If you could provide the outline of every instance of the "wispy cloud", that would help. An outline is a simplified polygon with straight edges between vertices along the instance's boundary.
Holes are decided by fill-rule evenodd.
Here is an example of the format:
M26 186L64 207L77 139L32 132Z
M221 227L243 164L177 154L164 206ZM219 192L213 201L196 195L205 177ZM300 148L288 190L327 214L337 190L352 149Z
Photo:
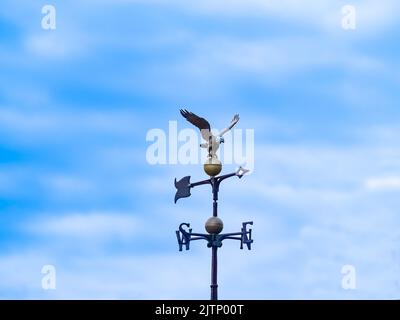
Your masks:
M25 227L29 231L43 236L72 237L79 239L84 238L96 241L107 239L120 239L125 240L134 237L138 230L142 227L139 219L131 214L123 214L116 212L90 212L85 214L79 213L73 213L54 216L43 216Z
M308 25L318 29L333 32L341 32L341 7L350 3L345 1L337 1L333 0L317 2L310 0L300 1L292 0L274 1L252 0L244 2L239 0L229 1L214 1L210 0L198 2L192 1L177 0L172 3L184 9L205 14L223 16L256 17L264 17L267 19L278 19L287 23L304 26ZM398 2L392 0L376 1L372 0L364 1L356 0L351 3L357 10L357 16L359 23L359 34L366 35L370 35L376 32L381 32L396 23L396 17L394 13L399 7ZM164 3L167 1L161 0L158 3Z
M65 108L61 110L37 109L24 109L20 110L8 107L4 108L0 111L0 130L14 137L24 139L32 139L36 138L47 139L60 139L69 136L76 139L76 135L88 134L93 133L126 136L134 136L141 132L141 124L138 118L132 112L124 111L114 111L106 110L102 111L96 110L91 111L69 110Z
M396 176L395 176L390 177L370 178L365 181L365 185L367 189L374 191L385 190L400 190L400 177Z
M35 56L46 59L57 59L64 62L69 59L72 59L79 55L82 56L85 52L85 46L82 42L78 37L78 34L73 35L71 34L61 34L56 32L52 32L42 33L44 32L34 35L30 35L25 41L25 47L29 54L37 55Z

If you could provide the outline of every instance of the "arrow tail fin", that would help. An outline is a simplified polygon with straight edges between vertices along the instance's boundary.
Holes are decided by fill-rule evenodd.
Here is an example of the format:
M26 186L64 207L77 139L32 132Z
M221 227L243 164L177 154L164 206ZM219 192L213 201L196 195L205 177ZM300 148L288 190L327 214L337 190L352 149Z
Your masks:
M174 202L176 203L178 199L188 197L191 195L190 190L191 187L190 182L190 176L187 176L178 181L175 179L174 183L177 190L175 195Z

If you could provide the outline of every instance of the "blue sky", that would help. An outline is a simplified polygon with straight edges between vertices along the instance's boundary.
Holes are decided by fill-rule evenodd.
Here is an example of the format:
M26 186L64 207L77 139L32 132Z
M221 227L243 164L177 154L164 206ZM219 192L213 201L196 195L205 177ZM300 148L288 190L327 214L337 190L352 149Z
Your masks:
M400 219L398 215L400 184L399 70L398 15L400 4L395 0L335 1L188 0L12 1L4 0L0 10L0 298L34 299L84 298L139 299L200 299L209 297L209 250L204 244L194 243L189 252L178 252L174 231L181 222L190 222L195 230L201 231L205 220L211 215L210 190L198 187L191 197L174 204L174 178L190 174L195 180L205 178L200 165L149 165L146 160L146 133L153 128L168 129L168 121L177 120L179 129L190 127L177 111L183 107L211 119L216 127L223 127L236 112L242 116L237 128L255 130L255 171L244 179L225 182L220 195L220 213L227 232L239 230L242 221L254 220L254 250L240 251L237 243L225 243L220 253L220 297L228 299L391 299L400 297ZM41 7L46 4L55 5L57 12L57 30L50 31L41 29ZM357 30L346 31L341 28L341 7L346 4L355 5L357 12ZM57 290L41 289L41 267L47 264L55 265L57 272ZM350 264L356 268L357 290L342 290L341 266ZM225 165L224 172L234 171L235 165Z

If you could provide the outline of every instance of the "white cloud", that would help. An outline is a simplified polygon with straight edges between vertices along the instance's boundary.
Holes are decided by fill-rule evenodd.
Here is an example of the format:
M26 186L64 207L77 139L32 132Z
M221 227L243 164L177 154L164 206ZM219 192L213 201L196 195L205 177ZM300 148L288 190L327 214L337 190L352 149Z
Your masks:
M342 17L341 10L342 6L350 3L344 1L339 1L335 0L323 1L305 0L301 1L293 0L274 0L270 1L262 0L255 0L243 1L239 0L217 1L210 0L202 1L192 1L178 0L174 3L185 9L189 9L197 13L215 14L225 16L265 16L266 19L271 18L277 18L290 24L301 23L302 26L307 25L314 26L324 31L344 32L341 28L341 21ZM356 7L359 26L357 30L358 34L370 35L376 31L380 32L393 25L397 20L395 13L399 8L399 1L391 0L375 1L377 0L359 1L357 0L350 2Z
M25 46L29 53L33 53L37 55L48 59L49 58L65 59L70 58L75 54L77 49L72 46L72 45L65 42L65 38L54 32L44 32L41 34L29 36L26 40Z
M79 177L72 176L68 175L50 175L45 177L44 181L49 189L56 193L60 193L63 195L67 194L70 198L73 195L78 195L84 193L92 192L95 190L95 186L90 180Z
M195 81L200 87L205 86L207 91L217 95L226 94L226 100L232 94L229 89L231 84L244 79L248 76L251 80L266 85L280 85L294 76L326 69L333 68L359 73L376 74L387 70L386 63L373 56L360 52L355 48L354 44L346 41L333 41L328 37L323 37L319 35L305 36L266 36L253 39L245 39L234 36L211 35L204 38L199 38L194 35L188 41L193 43L187 55L177 62L159 66L155 71L159 77L161 73L168 80L173 74L176 81L161 81L154 89L159 91L164 95L169 95L177 90L172 87L181 82ZM349 93L340 87L334 89L341 95ZM335 84L331 84L327 90L330 95ZM148 87L150 83L143 82L137 85ZM218 92L213 93L216 87ZM151 74L153 70L147 70Z
M0 122L2 130L14 130L20 132L23 130L29 131L40 130L46 130L53 129L57 128L56 117L50 117L41 113L36 112L32 114L32 112L29 113L5 107L0 112Z
M88 213L76 213L64 214L61 216L42 216L38 219L28 224L24 229L39 235L44 236L70 237L85 238L94 241L109 239L127 240L133 238L140 229L142 225L139 219L132 214L113 212L90 212Z
M374 191L385 190L400 190L400 177L398 176L392 176L390 177L384 177L370 178L365 181L365 187L370 190Z
M115 135L122 135L126 136L130 135L139 134L141 127L141 123L133 112L123 111L112 111L108 110L100 111L96 110L92 111L83 111L63 109L57 111L45 109L19 109L8 107L0 109L0 130L13 134L17 137L24 139L31 139L36 136L42 139L59 139L63 136L71 136L71 134L82 134L82 132L91 133L105 133Z
M357 11L357 15L359 22L359 30L364 33L368 33L371 35L385 31L388 28L398 23L397 14L400 5L398 1L394 0L385 0L381 1L371 0L366 1L356 1L355 4Z

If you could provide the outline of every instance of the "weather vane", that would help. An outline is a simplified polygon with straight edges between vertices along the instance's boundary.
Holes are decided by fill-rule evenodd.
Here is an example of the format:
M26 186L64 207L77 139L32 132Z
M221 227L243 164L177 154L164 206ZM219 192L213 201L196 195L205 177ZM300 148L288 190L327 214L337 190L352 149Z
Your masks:
M193 113L186 110L180 110L180 112L185 119L200 129L202 137L207 142L200 144L200 147L208 149L208 156L203 169L210 178L209 179L193 183L190 182L190 176L186 176L178 181L175 178L175 186L177 190L174 198L175 204L179 198L189 197L191 189L197 186L208 184L212 186L213 204L213 216L208 219L205 224L205 228L208 234L197 233L193 233L189 223L181 223L176 233L180 252L184 246L189 251L191 241L198 240L207 240L207 246L212 249L211 270L211 300L218 300L217 268L217 249L222 246L222 241L226 239L236 240L240 241L240 250L245 244L249 250L251 250L252 238L252 230L248 229L248 225L253 225L252 221L242 223L242 227L240 232L221 234L223 227L223 222L218 216L218 195L220 184L225 179L236 176L241 179L249 170L240 167L236 172L224 175L218 176L222 169L222 163L217 157L216 153L221 143L224 143L223 135L234 127L239 120L239 115L235 115L228 127L221 132L218 136L214 136L211 132L211 128L209 122Z

